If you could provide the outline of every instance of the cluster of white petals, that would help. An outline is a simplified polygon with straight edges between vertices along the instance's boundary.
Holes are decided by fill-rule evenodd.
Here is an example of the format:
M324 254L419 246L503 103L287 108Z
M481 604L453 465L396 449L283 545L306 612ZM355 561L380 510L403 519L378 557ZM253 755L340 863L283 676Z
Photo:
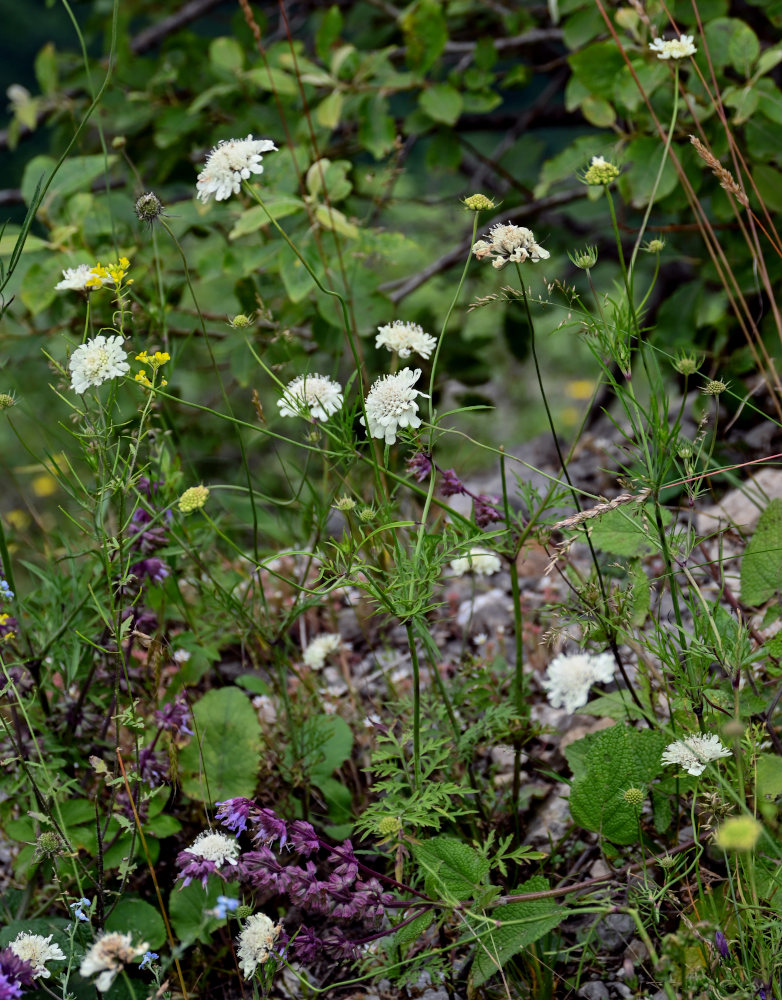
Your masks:
M411 353L415 353L428 360L436 346L436 338L426 333L419 324L397 320L392 323L379 327L375 343L377 348L385 347L390 351L398 353L401 358L408 358Z
M314 373L295 377L287 386L278 404L281 415L289 417L301 416L319 420L326 420L341 408L343 403L342 387L339 383L326 376Z
M185 849L185 852L212 862L219 868L224 864L236 865L240 849L239 845L234 838L213 831L202 831L191 846Z
M108 380L125 375L129 370L127 355L122 347L123 340L121 336L106 337L102 335L98 335L75 349L69 360L69 368L71 375L71 388L82 395L90 386L98 386Z
M511 224L499 223L490 229L488 241L483 239L479 240L473 245L472 250L477 259L491 258L494 269L499 269L512 262L523 263L528 260L534 263L550 258L550 253L535 242L534 234L529 229Z
M660 37L657 38L649 45L650 51L654 52L660 60L682 59L693 55L698 51L694 44L694 36L690 35L682 35L677 39L664 40Z
M453 560L450 565L454 575L460 577L471 571L474 575L493 575L501 570L501 562L498 556L489 550L479 547L473 547L467 555Z
M322 669L329 656L340 651L343 646L341 637L337 634L324 633L318 636L307 645L302 658L304 664L315 670Z
M666 765L670 764L679 765L688 773L695 776L702 774L708 763L719 758L730 756L732 752L724 746L717 735L704 736L699 734L694 734L668 745L662 755L662 763Z
M428 395L412 388L421 375L421 370L406 368L395 374L388 374L376 380L365 400L366 415L369 425L369 433L371 437L384 439L386 444L395 444L397 430L404 427L417 428L421 425L416 399L418 395ZM360 422L366 426L363 415Z
M268 958L281 929L279 925L275 925L269 917L262 913L257 913L248 917L243 926L237 941L239 963L245 979L251 979L258 965L263 964Z
M583 652L574 654L557 656L548 666L542 685L547 692L548 700L553 707L564 707L567 712L572 713L587 703L591 686L597 682L607 683L613 679L615 663L612 654L604 653L595 655Z
M92 291L99 286L95 284L96 279L91 266L86 264L81 264L74 268L67 268L62 271L63 276L62 280L55 285L56 290ZM100 283L103 283L103 279L99 279ZM89 286L87 282L93 282Z
M222 140L208 154L204 168L197 178L197 198L206 203L212 195L219 201L228 199L231 195L239 192L243 180L247 179L253 174L261 174L263 170L261 154L278 149L270 139L254 139L251 134L245 139Z
M52 974L46 967L45 962L63 960L67 957L59 946L51 943L52 935L45 936L24 932L20 932L10 944L10 948L17 957L26 962L33 968L35 978L49 978Z
M134 947L130 933L110 932L98 938L85 955L80 966L80 975L85 978L98 974L94 984L99 991L104 992L109 989L118 973L135 958L148 950L148 945L145 941Z

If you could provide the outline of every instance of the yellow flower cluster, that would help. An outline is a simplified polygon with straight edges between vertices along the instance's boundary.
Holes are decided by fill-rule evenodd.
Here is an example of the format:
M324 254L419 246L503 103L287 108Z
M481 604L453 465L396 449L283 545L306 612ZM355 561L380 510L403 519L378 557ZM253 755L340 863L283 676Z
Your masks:
M152 388L155 380L155 376L159 368L164 364L170 360L170 355L166 352L161 352L157 351L151 356L145 351L136 356L136 360L145 365L149 365L152 369L153 377L152 382L148 377L145 368L140 369L135 376L136 381L148 388ZM159 387L164 387L168 384L166 379L162 378L159 383Z
M209 488L200 485L189 488L183 493L178 502L179 509L184 514L188 514L203 507L209 496Z
M119 290L130 267L130 261L125 257L121 257L117 264L104 266L99 263L90 271L92 276L85 284L86 287L102 287L104 284L111 283ZM132 283L134 279L130 279L124 284L128 285Z
M16 637L16 633L14 630L10 630L4 635L0 636L0 641L9 641ZM0 613L0 628L6 625L11 618L11 615L4 613Z

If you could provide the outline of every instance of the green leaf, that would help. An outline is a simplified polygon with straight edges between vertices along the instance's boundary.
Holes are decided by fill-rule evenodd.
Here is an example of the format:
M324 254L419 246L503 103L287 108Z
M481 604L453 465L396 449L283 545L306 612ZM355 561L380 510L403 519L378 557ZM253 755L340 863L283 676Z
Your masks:
M473 989L479 987L498 971L509 959L557 926L569 915L570 910L557 904L555 899L544 899L506 904L487 911L489 917L500 922L489 934L485 933L486 923L470 921L472 928L483 937L477 947L470 977ZM512 894L546 891L550 888L548 880L541 876L536 876L513 889Z
M344 99L344 95L342 91L336 89L332 91L333 92L322 100L315 110L315 116L318 123L324 127L332 130L336 128L340 121Z
M746 77L750 76L751 66L759 56L760 46L756 33L742 20L737 18L721 17L706 23L704 31L706 44L712 64L720 69L730 65Z
M597 550L621 557L640 557L657 551L659 547L653 511L649 505L643 508L635 504L611 510L594 518L587 522L591 540ZM669 523L671 516L667 511L663 511L663 521Z
M412 848L415 859L427 873L428 879L436 887L435 891L447 899L467 899L476 895L483 887L490 868L489 861L463 842L449 836L438 836L426 841L416 844Z
M643 207L647 205L658 174L663 152L659 139L650 137L639 137L628 144L625 156L630 165L622 174L618 182L624 196L631 199L634 207ZM657 189L655 201L659 201L677 187L678 179L670 158L666 157L661 179Z
M208 692L193 707L194 730L197 734L180 753L180 765L183 790L192 798L206 802L213 802L239 796L252 797L255 791L259 757L262 746L260 724L248 697L234 686Z
M460 116L463 105L462 96L458 90L446 83L438 83L423 91L419 98L419 106L433 120L450 125L454 125Z
M229 233L229 239L233 240L250 234L269 224L269 215L276 220L292 215L306 208L302 200L289 195L269 195L264 201L268 214L260 205L255 205L243 211Z
M575 822L585 829L597 832L608 840L618 844L632 844L638 837L637 809L624 801L624 792L631 787L644 789L662 772L661 756L665 743L664 735L654 730L637 730L618 723L609 729L599 733L589 747L584 760L584 773L573 782L569 800L571 814Z
M393 146L396 136L396 124L394 119L388 112L388 100L379 93L365 97L359 107L359 123L358 136L361 146L372 154L375 159L381 159Z
M55 47L52 42L48 42L38 53L35 58L34 67L36 78L43 94L49 96L56 92L58 84L58 70Z
M620 722L630 719L643 719L644 715L635 703L627 691L619 690L591 700L588 704L579 709L577 713L597 717L608 717Z
M406 60L410 68L424 74L441 55L448 39L447 26L441 3L436 0L418 0L402 15L400 22L406 47Z
M243 68L244 62L244 50L237 40L231 37L220 37L213 39L209 47L209 57L212 67L221 75L227 73L234 74Z
M774 499L769 504L761 516L754 534L746 548L741 565L741 603L756 606L765 603L782 589L782 499Z
M294 763L301 767L315 784L331 776L350 756L353 745L353 736L350 727L341 716L321 714L309 717L301 725L291 746L286 749L286 759L290 765Z
M317 55L323 63L328 63L330 50L339 38L343 25L343 18L338 5L332 5L324 14L320 25L316 33L315 44Z
M187 948L197 940L205 944L209 944L213 933L217 928L225 925L225 921L218 918L206 915L206 911L212 909L216 906L218 894L237 898L237 883L227 884L217 878L211 878L207 883L206 891L198 880L183 888L172 890L169 896L168 909L170 920L177 940L183 948Z
M757 793L760 798L768 796L772 798L782 795L782 758L771 754L762 754L757 758L756 769L756 781Z
M612 126L616 120L616 113L612 105L606 100L602 98L589 95L581 102L581 110L587 121L599 128L607 128Z
M106 920L106 930L132 934L134 941L146 941L151 951L164 945L166 941L166 932L164 922L158 910L147 902L137 898L126 896L120 900Z
M43 203L47 208L57 199L68 196L82 190L88 190L96 179L104 175L105 171L115 164L118 158L116 155L97 155L70 157L63 163L48 190ZM26 165L22 180L21 189L24 200L29 205L34 194L36 186L41 178L45 179L51 174L56 162L49 156L35 156Z
M325 188L330 203L335 204L343 200L351 193L353 185L348 176L352 168L351 162L344 160L331 161L327 158L322 158L313 163L308 169L306 177L306 185L308 193L314 197L320 196Z
M259 66L243 72L243 78L256 86L262 91L273 92L283 96L294 96L298 94L298 87L295 76L288 73L278 67L270 66Z
M333 230L348 238L357 238L359 234L358 227L347 219L343 212L338 209L324 205L318 205L315 210L314 214L317 221L324 229Z
M589 94L610 101L613 95L614 80L625 65L622 55L617 46L611 41L596 43L570 55L568 60L574 75Z
M431 923L434 918L434 914L433 910L428 910L419 917L396 932L394 939L397 945L402 946L416 942Z

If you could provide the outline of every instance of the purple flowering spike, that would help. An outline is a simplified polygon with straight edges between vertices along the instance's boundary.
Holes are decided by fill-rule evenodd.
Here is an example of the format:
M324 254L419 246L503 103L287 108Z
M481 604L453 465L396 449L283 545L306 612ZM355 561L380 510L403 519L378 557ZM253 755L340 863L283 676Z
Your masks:
M237 797L217 803L216 819L226 828L235 831L237 838L246 828L249 822L253 822L256 816L257 809L253 801L244 797Z
M140 583L146 578L155 583L162 583L170 574L170 570L166 563L158 557L150 556L130 566L130 573L134 575Z
M17 956L9 946L0 951L0 974L5 978L7 983L24 987L32 985L35 977L35 971L32 965Z
M306 857L318 851L320 847L320 843L313 826L308 822L300 820L296 820L288 826L288 841L289 847Z
M138 772L141 779L152 787L158 787L169 775L169 762L166 754L155 750L152 746L143 748L139 753Z
M245 852L240 862L240 874L242 878L250 882L254 888L263 891L273 891L278 894L287 893L289 886L291 869L284 867L268 847L262 846L256 851Z
M257 811L253 818L256 831L253 837L254 841L267 844L279 838L281 848L285 846L287 839L287 830L285 822L276 815L271 809L264 808Z
M288 895L292 902L312 911L326 913L329 908L327 896L328 884L320 881L317 877L316 869L314 863L308 860L306 869L295 866L288 868L289 878Z
M291 943L291 949L296 959L305 964L310 964L315 960L322 950L323 945L319 937L312 928L303 925Z
M473 507L474 519L477 526L482 528L486 528L492 523L501 520L502 516L495 506L496 500L485 495L480 494L474 498Z
M358 863L354 854L351 841L347 840L338 848L334 848L327 861L336 865L331 874L338 880L340 887L347 887L353 884L358 874Z
M0 1000L18 1000L22 995L22 988L21 984L12 978L0 972Z
M409 473L420 483L424 481L431 474L432 468L432 457L424 452L419 452L406 462L406 466Z
M330 954L337 958L344 960L354 960L358 958L359 952L355 942L346 937L345 933L337 927L332 929L326 934L322 940L323 948Z
M729 958L729 949L726 937L721 930L717 930L715 934L715 945L722 958Z
M154 713L155 720L162 731L172 733L176 736L180 733L187 735L193 735L192 731L187 724L190 714L190 710L184 695L180 693L173 702L168 703Z
M220 874L219 870L214 861L194 855L186 849L177 853L176 863L180 870L178 877L183 880L183 888L195 879L199 879L205 889L210 874Z
M463 494L465 490L464 486L453 469L442 470L442 475L441 492L444 497Z

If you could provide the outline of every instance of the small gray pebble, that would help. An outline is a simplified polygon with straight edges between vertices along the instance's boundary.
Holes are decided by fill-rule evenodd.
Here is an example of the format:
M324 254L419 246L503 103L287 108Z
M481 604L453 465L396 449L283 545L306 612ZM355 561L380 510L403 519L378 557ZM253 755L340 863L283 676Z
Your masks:
M577 996L583 1000L609 1000L609 992L605 984L601 981L593 981L585 984L577 991Z

